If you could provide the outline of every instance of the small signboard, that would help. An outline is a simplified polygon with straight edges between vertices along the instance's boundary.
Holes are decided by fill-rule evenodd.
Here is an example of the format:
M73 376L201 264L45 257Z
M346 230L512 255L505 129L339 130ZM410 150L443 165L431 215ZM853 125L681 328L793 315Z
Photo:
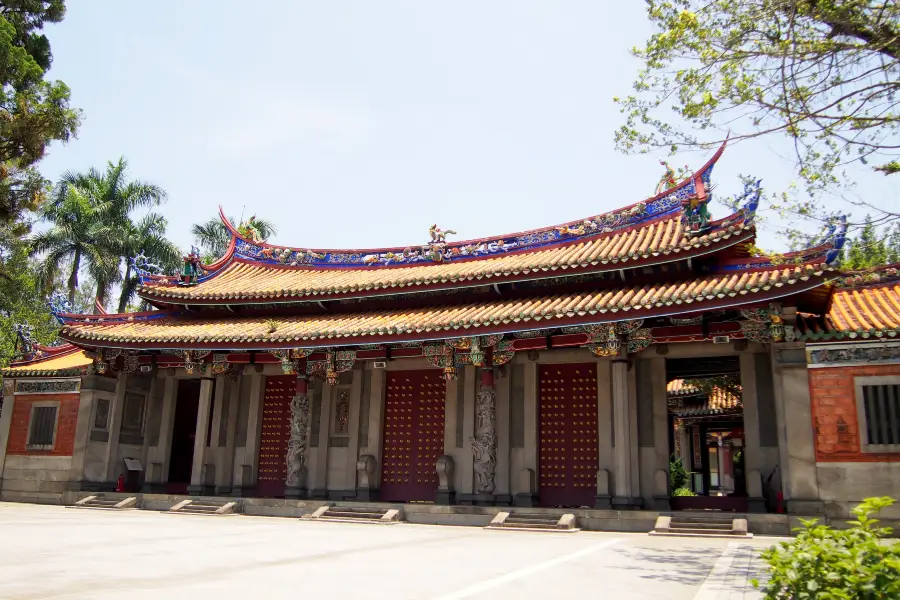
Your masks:
M125 458L124 460L126 467L129 471L143 471L143 468L139 460L134 459L130 458Z

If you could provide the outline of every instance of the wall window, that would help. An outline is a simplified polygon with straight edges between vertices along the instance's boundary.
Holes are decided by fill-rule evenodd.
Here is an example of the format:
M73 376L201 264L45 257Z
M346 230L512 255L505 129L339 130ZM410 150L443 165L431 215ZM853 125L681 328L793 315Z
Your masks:
M56 431L58 407L58 403L36 403L32 407L29 424L27 447L30 450L52 450L54 446Z
M900 452L900 377L857 377L855 381L857 408L859 423L861 448L862 452Z
M110 402L108 399L100 398L96 402L95 416L93 425L93 429L106 431L108 428L109 414Z

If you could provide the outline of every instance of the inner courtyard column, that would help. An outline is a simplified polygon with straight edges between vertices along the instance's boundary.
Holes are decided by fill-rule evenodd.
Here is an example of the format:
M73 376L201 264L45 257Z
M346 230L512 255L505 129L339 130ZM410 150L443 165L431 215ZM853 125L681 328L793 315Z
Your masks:
M480 369L480 389L478 393L475 408L475 429L471 441L474 460L474 491L477 502L493 503L496 488L497 470L497 418L496 393L494 387L494 368L485 366Z
M210 410L214 385L214 379L205 376L201 381L198 406L198 411L195 432L190 485L188 487L188 492L193 495L200 495L204 489L206 437L210 419Z
M632 431L628 363L625 357L613 358L611 366L612 396L614 427L613 442L615 462L614 485L614 495L612 499L612 506L616 509L626 509L635 507L632 474Z

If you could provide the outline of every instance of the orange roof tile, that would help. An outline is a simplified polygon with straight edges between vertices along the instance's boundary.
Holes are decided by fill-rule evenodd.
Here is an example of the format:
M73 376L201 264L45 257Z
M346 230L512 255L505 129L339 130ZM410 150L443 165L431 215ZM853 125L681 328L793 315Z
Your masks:
M49 376L74 373L90 365L93 361L83 349L58 356L53 356L9 367L2 369L2 376L7 377L22 377Z
M641 227L598 236L571 244L474 260L381 268L326 268L292 267L234 260L214 276L190 288L169 284L146 284L138 289L143 298L160 301L183 301L188 303L227 302L232 300L268 302L339 295L365 294L380 290L390 294L422 287L452 287L481 282L532 279L562 275L577 270L603 271L622 268L638 262L649 264L709 252L710 247L730 240L732 244L752 236L752 226L740 221L735 225L713 230L701 236L687 236L681 227L680 217L676 215Z
M103 322L71 319L61 330L61 337L86 345L150 346L160 348L192 346L231 348L248 346L271 347L312 347L340 343L366 343L374 338L426 339L459 336L461 330L517 331L559 325L602 322L686 311L688 304L700 303L689 310L703 310L702 304L734 298L736 302L754 301L741 296L759 293L764 301L821 284L823 274L831 268L822 264L783 267L759 273L747 271L710 276L689 282L664 283L655 285L464 304L354 313L294 316L216 317L168 315L146 320Z
M742 401L740 397L728 390L718 387L714 387L705 398L702 404L695 406L684 406L682 398L703 394L697 387L686 383L683 379L677 379L667 383L667 393L673 402L678 402L678 405L672 407L672 411L679 416L695 416L735 412L742 408Z
M900 281L895 283L877 287L836 290L828 316L832 330L846 334L850 337L876 335L896 336L900 331Z

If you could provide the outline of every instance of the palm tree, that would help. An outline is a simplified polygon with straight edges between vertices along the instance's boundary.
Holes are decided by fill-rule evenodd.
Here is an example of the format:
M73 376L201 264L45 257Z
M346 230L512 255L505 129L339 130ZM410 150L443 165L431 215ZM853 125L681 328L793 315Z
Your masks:
M219 218L212 218L203 223L192 225L192 232L203 250L205 262L211 262L224 255L228 247L231 235ZM267 239L276 234L277 229L272 222L256 218L255 225L261 237ZM235 226L235 220L229 216L229 222Z
M121 261L130 258L132 248L126 243L134 238L134 229L139 227L132 222L130 214L135 209L158 205L167 199L167 194L159 186L139 180L129 180L127 174L127 161L122 157L116 162L109 161L104 171L92 168L85 173L65 172L55 187L54 194L42 211L42 218L52 224L51 229L32 237L32 254L43 254L42 269L45 281L52 280L60 261L66 259L72 260L71 272L67 285L70 301L74 300L78 284L78 275L84 261L92 278L96 283L96 298L104 305L111 287L122 280ZM161 235L158 228L160 216L150 214L157 225L149 226L155 235Z
M122 281L121 290L117 312L124 313L135 294L139 281L137 274L133 272L133 266L130 258L142 253L152 262L168 271L177 269L181 258L181 253L178 247L165 237L167 222L165 218L155 213L150 213L136 223L129 222L123 233L121 241L120 255L125 257L126 263L125 275Z
M115 232L101 220L95 206L79 189L66 185L64 195L59 195L44 207L41 217L52 224L50 228L33 236L31 240L31 255L44 254L40 267L42 281L47 285L54 280L60 263L71 260L71 271L66 285L70 302L74 301L79 282L79 274L84 262L91 277L100 282L115 280L114 271L118 271L118 255L113 251Z

